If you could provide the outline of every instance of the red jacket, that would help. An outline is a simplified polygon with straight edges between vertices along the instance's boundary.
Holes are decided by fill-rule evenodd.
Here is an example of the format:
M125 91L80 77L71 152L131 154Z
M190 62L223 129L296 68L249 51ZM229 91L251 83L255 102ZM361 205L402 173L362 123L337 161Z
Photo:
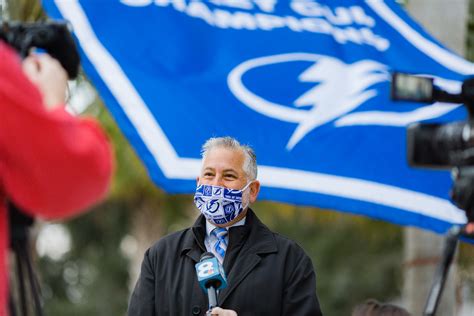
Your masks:
M22 209L29 212L31 216L49 219L66 218L80 213L106 195L113 168L111 148L104 134L95 121L73 117L61 108L48 112L43 106L40 92L23 74L19 60L15 53L0 41L0 316L7 316L8 280L7 273L9 233L5 202L6 196Z

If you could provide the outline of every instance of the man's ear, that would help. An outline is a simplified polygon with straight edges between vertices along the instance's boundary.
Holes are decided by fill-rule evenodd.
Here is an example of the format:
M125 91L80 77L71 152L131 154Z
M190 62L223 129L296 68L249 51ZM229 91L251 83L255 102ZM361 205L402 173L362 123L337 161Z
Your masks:
M258 196L260 189L260 183L258 180L254 180L250 185L250 203L254 203L256 200Z
M199 184L200 177L198 175L196 178L196 185L200 185Z

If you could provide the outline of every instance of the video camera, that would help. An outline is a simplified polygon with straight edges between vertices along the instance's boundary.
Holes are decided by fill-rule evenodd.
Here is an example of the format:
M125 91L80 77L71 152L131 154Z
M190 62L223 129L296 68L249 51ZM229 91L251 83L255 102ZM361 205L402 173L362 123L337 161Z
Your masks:
M73 79L77 77L79 69L80 60L74 40L69 30L67 23L54 21L38 22L0 22L0 40L2 40L14 48L23 59L29 54L31 47L42 49L59 61L68 74L69 79Z
M407 156L409 164L416 167L437 168L453 168L454 185L450 196L457 206L465 211L469 222L474 222L474 77L463 81L460 93L455 94L442 90L434 85L434 79L426 76L418 76L395 72L392 76L391 95L392 100L428 103L439 102L465 104L469 115L468 120L444 124L428 123L416 123L409 126L407 133Z

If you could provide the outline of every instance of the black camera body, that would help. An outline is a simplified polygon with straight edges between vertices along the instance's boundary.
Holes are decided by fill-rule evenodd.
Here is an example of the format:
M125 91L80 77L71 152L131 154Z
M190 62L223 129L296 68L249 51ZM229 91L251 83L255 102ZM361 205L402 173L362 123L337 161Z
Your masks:
M433 78L399 73L394 73L392 79L391 96L393 100L427 103L440 102L461 104L465 105L469 114L469 120L445 124L437 124L433 123L425 124L416 123L409 126L407 136L407 158L411 166L443 169L455 167L474 165L474 78L470 78L463 82L460 94L454 94L441 90L434 86Z
M50 21L42 22L7 22L3 21L0 26L0 40L2 40L15 49L23 59L29 54L31 48L37 48L42 49L59 61L68 74L69 79L73 79L77 77L79 71L80 59L75 42L69 30L67 23L63 22Z
M453 94L435 87L433 78L399 73L394 73L392 77L391 98L397 101L408 101L426 103L440 102L460 104L464 104L469 115L468 120L444 124L428 123L416 123L409 126L407 132L407 160L411 166L418 167L444 169L451 168L454 182L451 192L451 198L456 205L465 211L469 222L474 222L474 78L469 78L462 83L461 93Z

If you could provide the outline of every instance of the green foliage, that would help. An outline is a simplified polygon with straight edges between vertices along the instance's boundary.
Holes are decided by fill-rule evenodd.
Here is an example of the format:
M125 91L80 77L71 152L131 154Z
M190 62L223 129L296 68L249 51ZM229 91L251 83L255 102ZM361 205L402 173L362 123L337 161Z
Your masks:
M46 299L45 306L45 314L50 315L122 315L126 309L128 297L128 289L126 285L128 280L127 261L119 250L124 231L127 231L128 215L128 209L119 201L112 201L99 206L94 211L68 222L68 227L71 233L73 248L58 262L45 257L40 260L40 269L44 280L43 285L43 291Z
M473 301L474 299L474 246L471 244L465 243L461 243L459 247L458 265L459 267L459 279L462 285L466 285L466 288L471 289L470 293L470 297Z
M1 12L6 15L4 16L12 20L28 21L30 22L39 20L45 18L45 14L41 6L41 3L37 0L6 0L6 12Z

